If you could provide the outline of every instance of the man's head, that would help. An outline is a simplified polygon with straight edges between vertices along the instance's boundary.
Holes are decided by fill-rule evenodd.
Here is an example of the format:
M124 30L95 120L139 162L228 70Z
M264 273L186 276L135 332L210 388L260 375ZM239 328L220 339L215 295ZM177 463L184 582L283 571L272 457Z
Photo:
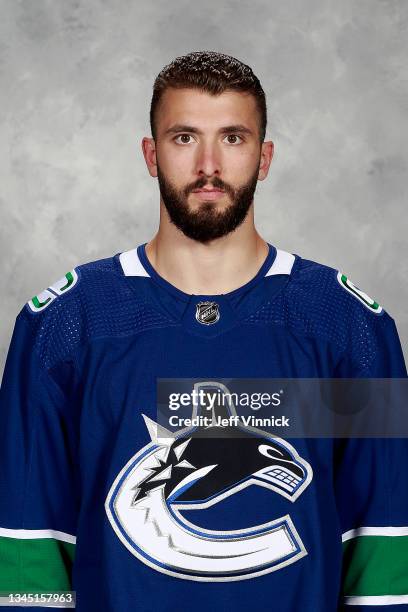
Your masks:
M187 236L195 240L205 243L230 233L243 222L253 201L257 181L266 177L273 152L273 143L264 143L267 120L265 96L259 81L248 66L229 56L213 52L195 52L176 59L159 73L154 84L150 115L152 138L143 140L143 150L150 174L158 177L162 201L172 222Z

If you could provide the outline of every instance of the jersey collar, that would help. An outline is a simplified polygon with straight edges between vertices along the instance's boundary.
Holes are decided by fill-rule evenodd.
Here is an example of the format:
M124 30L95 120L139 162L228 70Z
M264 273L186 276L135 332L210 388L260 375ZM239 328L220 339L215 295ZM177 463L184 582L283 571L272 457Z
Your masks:
M197 297L209 299L215 298L220 294L209 294L191 295L177 288L157 273L151 264L147 257L145 249L147 243L143 243L135 248L121 253L119 258L122 269L125 276L136 276L149 277L162 287L183 301L188 301L193 297ZM268 253L262 265L254 277L248 282L236 289L222 295L227 298L233 299L250 289L262 279L267 276L282 275L290 275L295 260L295 256L282 250L276 248L267 242L269 248Z

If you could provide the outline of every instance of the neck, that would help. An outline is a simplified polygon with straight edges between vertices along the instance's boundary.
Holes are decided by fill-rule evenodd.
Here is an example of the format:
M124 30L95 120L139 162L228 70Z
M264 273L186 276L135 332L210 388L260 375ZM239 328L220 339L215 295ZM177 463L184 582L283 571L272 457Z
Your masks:
M146 245L146 255L157 273L177 288L189 294L211 294L215 295L229 292L245 284L254 277L265 260L268 253L268 244L258 233L253 224L253 215L248 214L247 218L235 231L228 235L204 244L198 242L188 238L172 224L161 225L158 231L151 241Z

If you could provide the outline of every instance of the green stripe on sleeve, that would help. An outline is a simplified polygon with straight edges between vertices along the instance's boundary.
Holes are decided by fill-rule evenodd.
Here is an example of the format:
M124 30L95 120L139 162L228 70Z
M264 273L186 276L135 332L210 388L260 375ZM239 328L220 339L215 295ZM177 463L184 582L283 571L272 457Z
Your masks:
M408 595L408 536L363 535L348 540L343 543L343 596L353 596Z
M19 592L44 592L67 591L72 590L71 583L72 567L76 545L53 538L24 539L8 537L0 537L0 591Z

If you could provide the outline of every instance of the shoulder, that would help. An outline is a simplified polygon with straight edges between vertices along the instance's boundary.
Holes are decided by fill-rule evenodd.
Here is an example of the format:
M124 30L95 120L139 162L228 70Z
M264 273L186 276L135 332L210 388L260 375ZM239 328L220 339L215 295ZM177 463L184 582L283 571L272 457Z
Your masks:
M283 303L285 324L293 330L303 334L327 341L333 345L353 363L355 369L364 370L372 364L381 348L384 336L394 332L394 321L377 300L371 297L358 285L351 279L346 271L304 258L296 256L291 275L283 293Z
M114 261L114 257L110 257L80 264L69 270L59 278L51 283L26 302L24 309L27 314L37 315L46 310L50 311L65 306L65 307L72 306L74 302L82 301L95 290L98 283L103 279L105 285L113 280L115 271ZM58 302L58 307L54 303Z
M104 308L109 303L109 297L115 293L120 276L117 275L114 256L80 264L64 273L57 279L41 290L24 304L17 316L17 322L29 327L32 344L39 353L44 366L48 368L53 366L57 361L62 360L73 353L79 344L87 340L91 334L98 331L98 325L101 321Z
M154 297L148 277L141 268L135 269L136 253L136 248L117 253L113 256L80 264L67 272L27 301L18 314L16 319L24 321L24 327L28 325L31 331L31 342L39 351L43 364L48 368L57 362L69 358L89 341L104 337L117 338L139 333L148 328L166 325L173 321L159 307Z
M334 319L336 324L347 325L357 317L361 317L375 325L384 318L387 318L387 313L377 300L372 298L349 277L348 273L330 266L297 256L288 290L293 299L320 320L330 314Z
M44 325L58 317L74 317L81 314L85 315L87 310L99 293L103 296L117 281L117 277L114 256L80 264L66 272L40 291L25 303L19 314L33 325Z

